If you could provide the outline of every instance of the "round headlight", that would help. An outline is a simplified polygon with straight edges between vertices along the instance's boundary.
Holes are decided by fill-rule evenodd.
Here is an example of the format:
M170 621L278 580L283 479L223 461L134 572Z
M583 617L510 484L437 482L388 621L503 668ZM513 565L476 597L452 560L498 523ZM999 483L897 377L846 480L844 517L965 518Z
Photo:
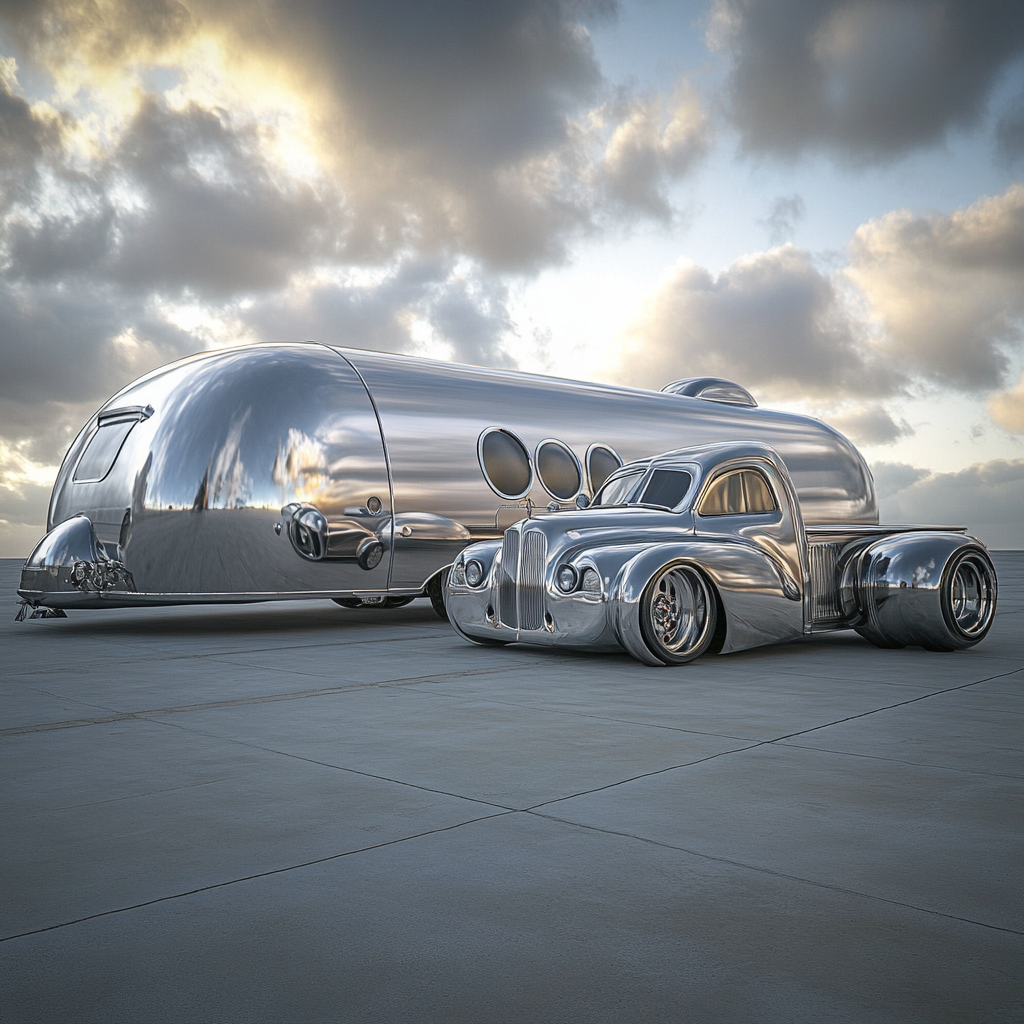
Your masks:
M484 568L481 562L475 559L471 559L466 563L465 570L465 576L467 584L476 588L484 579Z
M556 586L564 593L570 593L576 588L578 576L575 568L570 565L566 564L559 567L556 576Z

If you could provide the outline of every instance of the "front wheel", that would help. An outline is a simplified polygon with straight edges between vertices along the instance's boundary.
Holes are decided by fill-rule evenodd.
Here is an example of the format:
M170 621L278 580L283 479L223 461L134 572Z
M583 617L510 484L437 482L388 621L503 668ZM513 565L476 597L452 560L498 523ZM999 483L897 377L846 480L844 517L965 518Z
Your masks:
M698 570L685 564L674 564L661 569L646 586L640 601L640 626L644 641L653 654L666 664L679 665L692 661L706 652L714 641L718 614L716 597L710 584Z

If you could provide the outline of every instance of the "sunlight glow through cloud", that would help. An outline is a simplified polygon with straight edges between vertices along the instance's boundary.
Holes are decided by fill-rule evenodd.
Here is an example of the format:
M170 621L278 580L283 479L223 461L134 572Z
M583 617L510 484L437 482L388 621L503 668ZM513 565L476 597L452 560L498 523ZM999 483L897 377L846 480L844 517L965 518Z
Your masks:
M1024 11L1000 2L983 18L970 2L795 0L768 18L767 6L712 0L671 21L658 3L497 1L468 10L384 0L375 5L246 5L239 0L42 0L0 12L0 310L5 380L0 386L0 490L17 503L0 509L19 545L42 522L46 481L66 447L69 421L141 372L195 350L258 342L308 339L660 388L673 377L716 372L749 386L761 402L830 418L878 461L935 477L928 494L947 495L972 465L1012 464L1024 447L1024 197L1013 130L1023 101ZM38 425L40 401L59 430Z

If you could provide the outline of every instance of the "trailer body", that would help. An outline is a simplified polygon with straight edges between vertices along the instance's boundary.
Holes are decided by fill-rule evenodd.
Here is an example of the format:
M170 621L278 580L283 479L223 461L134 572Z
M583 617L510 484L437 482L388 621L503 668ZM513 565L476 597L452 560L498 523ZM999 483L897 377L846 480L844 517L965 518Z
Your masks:
M594 492L617 465L673 447L750 437L771 443L785 459L809 523L877 523L872 475L849 440L818 420L737 403L728 387L704 387L705 398L600 385L309 343L249 346L199 354L155 370L121 390L91 418L70 448L54 485L45 536L26 563L19 593L31 606L58 608L322 598L379 602L415 597L437 582L461 549L472 541L499 538L507 526L539 507L566 507Z

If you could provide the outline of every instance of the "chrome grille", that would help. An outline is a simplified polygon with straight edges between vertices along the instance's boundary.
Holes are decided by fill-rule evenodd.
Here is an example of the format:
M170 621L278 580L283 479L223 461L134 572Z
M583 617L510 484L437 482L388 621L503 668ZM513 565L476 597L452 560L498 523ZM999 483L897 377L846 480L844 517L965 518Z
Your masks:
M836 563L841 546L840 542L821 542L808 545L811 579L811 619L816 622L830 621L840 618L840 611L838 603L838 582L836 578Z
M518 629L518 621L516 591L516 583L518 572L520 537L518 529L510 528L504 533L498 589L498 614L500 622L509 628Z
M544 575L546 556L546 536L541 530L527 530L523 538L522 553L518 579L520 628L527 630L537 630L542 628L544 623Z

